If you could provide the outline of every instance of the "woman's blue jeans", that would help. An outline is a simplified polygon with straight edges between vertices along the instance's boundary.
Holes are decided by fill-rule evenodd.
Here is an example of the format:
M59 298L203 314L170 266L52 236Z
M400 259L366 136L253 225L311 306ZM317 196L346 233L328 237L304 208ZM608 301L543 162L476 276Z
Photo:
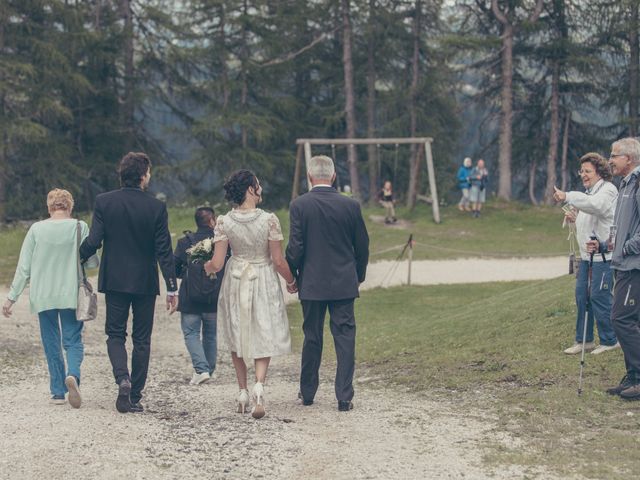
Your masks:
M38 313L42 341L48 366L50 378L50 390L52 395L64 396L67 391L65 383L65 377L70 375L75 376L80 383L80 370L84 352L84 348L82 340L82 331L84 324L76 319L75 309L54 309L43 311ZM62 349L66 352L67 366L66 370Z
M193 367L197 373L207 372L211 375L214 371L216 366L217 346L217 313L214 312L196 314L188 313L181 313L181 326L184 336L186 346L192 360Z
M612 326L610 317L612 298L612 275L609 262L593 262L590 303L591 307L587 322L586 342L594 342L594 316L597 323L600 344L610 346L616 343L616 336ZM586 309L589 262L582 259L578 272L575 291L577 310L576 333L576 343L582 343L583 339L585 313Z

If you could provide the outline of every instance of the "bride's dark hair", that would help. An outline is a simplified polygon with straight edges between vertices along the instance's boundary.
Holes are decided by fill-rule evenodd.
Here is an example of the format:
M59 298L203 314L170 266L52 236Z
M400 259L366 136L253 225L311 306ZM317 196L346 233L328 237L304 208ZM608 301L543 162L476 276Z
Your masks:
M256 176L251 170L241 169L231 174L223 186L225 192L225 199L235 205L241 205L244 201L246 197L246 193L249 187L258 188L258 181Z

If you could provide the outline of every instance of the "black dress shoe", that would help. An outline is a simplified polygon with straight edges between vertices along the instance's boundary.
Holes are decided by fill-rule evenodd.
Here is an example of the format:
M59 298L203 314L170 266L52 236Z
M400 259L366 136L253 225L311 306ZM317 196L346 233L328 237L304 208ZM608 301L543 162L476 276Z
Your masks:
M348 411L353 409L353 403L350 401L338 401L338 410L341 411Z
M129 411L132 413L140 413L144 412L144 408L142 404L139 402L131 402Z
M313 404L313 400L304 399L301 392L298 392L298 399L302 400L302 405L307 406L309 406Z
M119 384L119 388L118 395L116 401L116 408L118 412L122 413L126 413L130 411L131 407L130 397L131 387L131 382L127 379L123 379Z

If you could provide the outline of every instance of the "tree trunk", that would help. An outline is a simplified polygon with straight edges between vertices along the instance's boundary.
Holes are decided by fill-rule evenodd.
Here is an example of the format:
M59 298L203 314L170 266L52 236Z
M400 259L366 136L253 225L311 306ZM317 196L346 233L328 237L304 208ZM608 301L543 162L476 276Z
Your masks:
M133 17L131 7L131 0L121 0L121 9L124 22L124 98L122 114L123 118L123 124L125 131L124 141L125 149L129 151L133 150L135 142L134 137L134 85L135 81L134 74L134 40Z
M244 0L243 5L243 14L245 17L245 22L243 22L242 40L241 91L241 108L242 114L246 114L246 108L248 96L248 87L247 68L249 55L248 42L248 35L246 23L246 16L248 16L248 7L247 0ZM247 154L246 150L248 146L248 131L247 127L243 122L241 129L242 162L246 164Z
M347 138L355 138L356 132L355 105L355 96L353 74L352 51L352 34L350 18L350 11L349 0L341 0L342 12L343 34L343 58L344 80L345 106ZM348 145L348 163L352 194L357 200L361 199L358 174L357 161L357 152L354 145Z
M505 6L505 11L501 11L497 0L491 0L491 9L497 20L503 25L502 38L502 53L501 64L502 68L501 109L501 118L499 142L499 172L498 197L507 200L511 200L511 166L512 144L513 96L512 88L513 78L513 50L515 26L512 20L508 19L508 13L511 8L515 13L515 5L509 1ZM535 23L541 14L543 7L543 0L536 0L535 8L526 21L530 24Z
M369 0L369 17L367 68L367 137L371 138L375 137L375 84L376 80L375 59L375 39L376 35L375 22L375 0ZM376 203L376 194L379 187L378 180L377 149L375 145L368 145L367 149L369 170L369 205L372 206Z
M224 4L221 3L219 11L220 19L219 40L220 56L221 72L222 90L223 98L222 109L225 111L228 105L230 96L227 64L226 45L226 37L225 30L226 26Z
M413 46L412 71L412 79L409 98L410 128L410 136L415 138L417 127L417 95L419 80L420 42L421 18L421 11L422 5L420 0L417 0L415 4L415 13L413 25L413 35L414 39ZM411 144L410 149L410 174L407 199L407 207L411 210L415 207L418 181L420 169L420 162L417 154L418 149L416 144Z
M638 136L638 102L639 60L639 38L638 34L639 22L638 16L639 12L638 0L631 1L630 17L629 40L630 50L629 73L629 136L634 137Z
M560 131L559 120L559 96L560 98L559 86L560 66L557 60L553 62L552 69L551 104L551 122L550 129L549 148L547 160L547 177L544 200L545 204L550 205L554 203L553 197L554 189L557 180L556 169Z
M566 111L565 116L565 121L563 133L562 148L561 171L561 191L567 191L568 181L568 167L567 163L568 155L568 150L569 132L571 115L571 111Z
M6 188L8 169L7 157L8 143L8 138L7 129L3 128L0 134L0 225L6 221ZM4 71L0 69L0 118L5 120L6 110L5 112L6 99ZM0 11L0 53L4 54L4 30L7 19L5 11Z
M512 129L513 109L512 105L513 95L512 89L513 75L513 51L514 29L511 24L504 25L502 40L502 77L501 100L501 116L499 140L499 158L498 162L499 168L498 197L505 200L511 200L511 165L512 143Z
M96 3L94 15L94 27L96 31L100 31L101 19L102 4L102 0L96 0Z
M533 205L539 205L535 195L536 174L537 166L537 162L538 161L534 160L530 168L529 173L529 178L528 191L530 200Z

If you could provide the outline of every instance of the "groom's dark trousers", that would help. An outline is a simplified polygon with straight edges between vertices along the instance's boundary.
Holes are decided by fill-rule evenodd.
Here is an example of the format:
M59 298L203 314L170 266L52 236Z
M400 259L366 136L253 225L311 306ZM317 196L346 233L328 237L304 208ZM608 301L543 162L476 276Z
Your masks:
M337 358L335 389L337 401L350 401L354 396L353 385L356 327L354 313L354 299L359 296L359 285L365 278L368 256L368 236L359 205L355 200L341 195L333 188L326 186L317 186L307 193L295 199L290 206L290 234L286 257L292 271L296 275L304 318L303 326L304 340L301 365L300 390L304 400L313 400L319 385L319 370L323 346L323 327L327 309L330 317L330 328L334 341Z
M165 279L167 291L175 291L177 286L167 211L165 204L138 188L126 187L97 196L90 233L80 247L80 258L89 258L98 248L103 247L97 290L105 294L107 347L116 383L130 377L132 387L130 397L134 403L141 399L148 372L151 338L156 298L159 292L158 263ZM131 376L129 372L126 347L127 325L130 309L132 313L132 341Z

